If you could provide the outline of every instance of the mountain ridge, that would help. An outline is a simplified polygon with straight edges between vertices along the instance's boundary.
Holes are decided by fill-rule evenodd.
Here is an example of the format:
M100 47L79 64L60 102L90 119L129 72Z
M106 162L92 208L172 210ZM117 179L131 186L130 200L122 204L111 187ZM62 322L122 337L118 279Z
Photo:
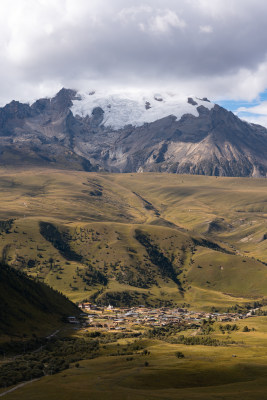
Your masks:
M194 97L182 98L169 94L152 96L135 94L130 97L124 94L108 95L98 94L94 91L83 96L74 90L62 88L52 99L38 99L31 105L13 101L0 109L0 142L1 148L0 165L5 166L12 164L42 166L53 166L64 169L117 172L161 172L197 174L202 175L267 177L267 129L259 125L251 124L241 120L231 112L205 98L201 99Z

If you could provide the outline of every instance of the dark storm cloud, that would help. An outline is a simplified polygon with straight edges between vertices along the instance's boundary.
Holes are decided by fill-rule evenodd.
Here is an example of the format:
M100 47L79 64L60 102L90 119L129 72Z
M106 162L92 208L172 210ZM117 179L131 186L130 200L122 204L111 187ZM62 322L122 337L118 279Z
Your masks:
M0 72L1 80L1 97L3 102L13 97L28 98L52 93L62 85L84 89L84 85L127 86L144 86L179 88L179 90L217 96L252 98L267 86L267 58L266 29L267 3L263 0L152 0L145 1L133 0L63 0L53 1L13 0L11 4L4 0L0 3L1 54Z

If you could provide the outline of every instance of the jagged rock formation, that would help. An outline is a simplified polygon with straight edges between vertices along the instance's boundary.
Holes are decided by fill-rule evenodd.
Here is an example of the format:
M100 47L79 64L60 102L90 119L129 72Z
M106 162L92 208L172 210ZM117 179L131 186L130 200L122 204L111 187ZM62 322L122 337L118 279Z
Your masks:
M54 98L37 100L32 106L14 101L0 109L0 142L1 148L0 165L47 165L62 168L91 170L105 170L113 172L135 172L152 171L223 176L267 176L267 129L258 125L248 123L241 120L232 113L206 99L191 97L184 99L169 95L116 95L108 95L91 92L86 95L67 89L62 89Z

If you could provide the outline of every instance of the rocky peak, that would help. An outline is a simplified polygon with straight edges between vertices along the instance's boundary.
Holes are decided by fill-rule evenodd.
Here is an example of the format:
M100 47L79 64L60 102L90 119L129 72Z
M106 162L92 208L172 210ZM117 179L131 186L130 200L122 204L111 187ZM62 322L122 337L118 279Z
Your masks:
M51 99L51 107L56 110L61 112L67 110L71 107L73 103L72 102L76 97L77 92L75 90L63 88L56 94L56 96Z
M12 133L10 128L18 120L20 125L26 117L27 118L33 115L33 112L28 104L24 104L14 100L2 108L0 108L0 128L2 131L1 133L0 131L0 135L4 135L8 134L9 135Z
M7 116L9 118L15 118L22 119L26 117L28 117L32 115L32 111L30 106L27 104L20 103L19 101L12 100L10 103L5 106L2 110Z

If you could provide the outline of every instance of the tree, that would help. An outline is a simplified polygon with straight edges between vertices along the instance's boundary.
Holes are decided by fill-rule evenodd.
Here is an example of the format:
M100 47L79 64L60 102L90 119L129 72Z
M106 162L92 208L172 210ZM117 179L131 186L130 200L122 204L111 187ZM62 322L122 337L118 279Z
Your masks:
M51 256L48 261L49 261L50 265L50 269L54 268L53 267L54 260Z

